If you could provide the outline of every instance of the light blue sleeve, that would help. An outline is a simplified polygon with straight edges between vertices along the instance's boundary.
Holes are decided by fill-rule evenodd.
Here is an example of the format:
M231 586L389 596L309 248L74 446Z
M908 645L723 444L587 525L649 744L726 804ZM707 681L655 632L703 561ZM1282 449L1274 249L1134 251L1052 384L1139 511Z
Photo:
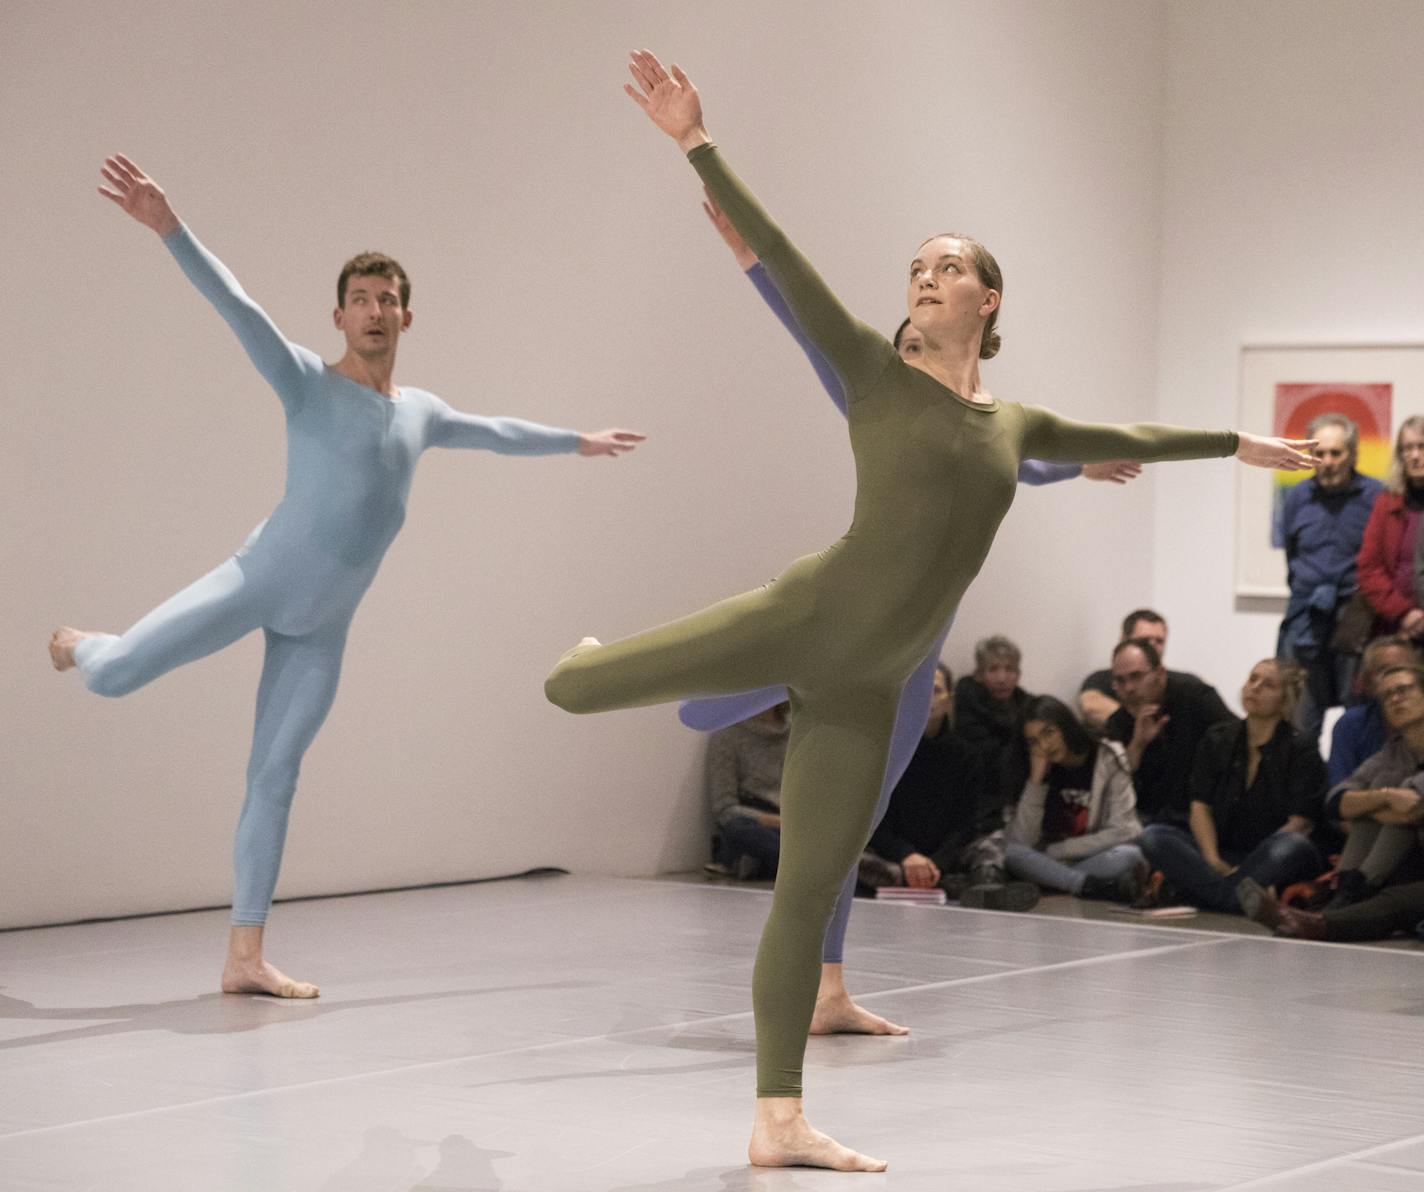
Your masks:
M1021 462L1018 473L1018 482L1032 486L1041 486L1080 477L1083 470L1080 464L1055 463L1034 459L1026 459Z
M747 275L761 296L807 357L826 392L843 416L847 415L847 407L842 386L838 377L824 356L807 337L763 265L759 262L747 270Z
M162 240L195 288L209 301L232 330L257 370L278 394L289 414L300 404L309 380L320 373L323 367L321 359L309 350L288 342L264 311L248 296L232 273L196 239L185 224Z
M530 456L573 453L581 440L578 432L509 417L485 417L456 411L438 397L429 394L432 412L427 431L427 445L434 447L486 450L501 454Z

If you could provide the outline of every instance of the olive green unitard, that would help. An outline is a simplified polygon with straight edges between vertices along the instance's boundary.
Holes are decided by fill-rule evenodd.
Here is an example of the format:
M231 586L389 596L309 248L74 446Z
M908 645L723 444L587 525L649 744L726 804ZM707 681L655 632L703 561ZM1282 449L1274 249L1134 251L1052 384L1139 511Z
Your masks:
M886 338L851 316L725 164L714 145L703 145L688 155L711 194L771 275L806 334L836 370L844 389L858 484L852 525L834 546L794 562L772 583L662 626L603 646L576 647L563 658L545 684L550 701L571 712L595 712L785 684L791 692L792 720L781 795L781 856L772 905L757 955L754 986L759 1096L800 1096L804 1050L819 981L822 940L845 874L868 840L900 692L977 574L1015 494L1017 470L1023 457L1083 462L1126 458L1155 461L1231 456L1237 448L1236 433L1196 431L1159 425L1106 426L1072 422L1041 408L1000 401L972 403L902 361Z

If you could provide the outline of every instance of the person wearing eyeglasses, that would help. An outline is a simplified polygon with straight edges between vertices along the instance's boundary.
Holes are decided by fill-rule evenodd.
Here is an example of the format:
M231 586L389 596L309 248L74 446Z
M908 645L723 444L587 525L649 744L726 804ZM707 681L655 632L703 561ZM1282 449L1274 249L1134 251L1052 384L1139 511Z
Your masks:
M1414 579L1414 558L1421 514L1424 514L1424 414L1405 419L1397 433L1391 466L1383 491L1375 500L1357 558L1357 580L1360 592L1376 614L1374 634L1397 633L1413 640L1424 639L1424 609L1418 605Z
M1119 643L1112 655L1111 682L1122 706L1109 719L1105 735L1125 746L1136 792L1138 817L1146 824L1161 822L1187 826L1188 780L1197 748L1211 725L1235 719L1214 687L1192 674L1166 670L1157 647L1147 638L1134 638Z
M1281 935L1320 940L1361 941L1384 939L1402 931L1424 935L1424 880L1387 884L1419 844L1424 808L1424 667L1395 667L1382 675L1375 691L1393 735L1386 746L1328 794L1326 809L1348 822L1351 831L1340 864L1338 896L1320 914L1281 906L1261 884L1243 882L1237 891L1246 914Z

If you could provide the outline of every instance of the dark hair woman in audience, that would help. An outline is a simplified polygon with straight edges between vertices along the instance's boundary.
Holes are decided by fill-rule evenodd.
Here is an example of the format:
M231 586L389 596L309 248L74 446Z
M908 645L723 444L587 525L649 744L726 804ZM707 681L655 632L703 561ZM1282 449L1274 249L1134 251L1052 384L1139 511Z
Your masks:
M1150 825L1139 842L1150 863L1162 872L1178 898L1204 909L1233 914L1243 911L1236 887L1247 877L1262 887L1281 887L1319 875L1326 862L1309 837L1314 826L1321 822L1326 783L1325 767L1314 742L1303 739L1291 726L1291 717L1304 685L1304 673L1297 665L1269 658L1254 665L1240 694L1246 718L1213 724L1198 747L1189 783L1191 832L1165 824Z
M1026 704L1024 734L1030 752L1030 771L1006 834L1005 867L1011 874L1049 888L1083 897L1133 901L1139 896L1149 869L1141 851L1129 842L1141 834L1130 768L1123 747L1113 740L1094 741L1065 703L1051 696L1039 696Z

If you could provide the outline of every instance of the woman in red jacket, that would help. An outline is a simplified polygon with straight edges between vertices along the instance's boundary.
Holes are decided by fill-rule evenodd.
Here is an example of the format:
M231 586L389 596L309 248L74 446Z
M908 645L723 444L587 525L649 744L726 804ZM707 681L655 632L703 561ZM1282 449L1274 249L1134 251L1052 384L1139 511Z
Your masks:
M1424 609L1420 608L1415 595L1413 558L1420 517L1424 509L1424 416L1416 415L1405 420L1398 431L1391 468L1384 491L1378 496L1367 524L1357 561L1358 588L1376 614L1375 634L1395 632L1414 638L1424 637Z

